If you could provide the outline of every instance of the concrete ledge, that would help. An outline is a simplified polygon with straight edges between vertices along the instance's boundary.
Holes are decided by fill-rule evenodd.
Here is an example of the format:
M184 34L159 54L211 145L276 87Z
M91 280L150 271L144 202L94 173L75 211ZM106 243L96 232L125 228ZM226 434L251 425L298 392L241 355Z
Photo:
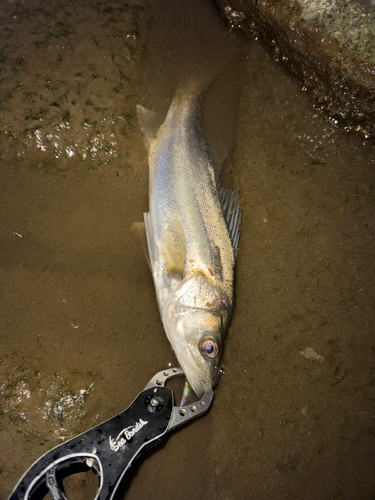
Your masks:
M324 106L331 117L347 130L353 130L369 137L375 137L375 0L363 0L359 2L343 0L320 1L296 0L215 0L223 15L233 28L239 28L252 37L259 37L270 47L276 60L282 61L293 74L303 81L304 89L311 92L319 105Z

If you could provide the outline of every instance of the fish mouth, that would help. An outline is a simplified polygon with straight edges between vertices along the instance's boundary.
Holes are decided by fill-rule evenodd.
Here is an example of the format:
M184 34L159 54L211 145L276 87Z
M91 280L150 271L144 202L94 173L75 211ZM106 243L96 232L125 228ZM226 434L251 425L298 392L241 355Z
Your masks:
M212 387L212 381L210 377L204 372L200 366L195 354L191 346L185 346L184 351L180 357L179 361L187 379L190 385L197 396L201 398L208 389Z

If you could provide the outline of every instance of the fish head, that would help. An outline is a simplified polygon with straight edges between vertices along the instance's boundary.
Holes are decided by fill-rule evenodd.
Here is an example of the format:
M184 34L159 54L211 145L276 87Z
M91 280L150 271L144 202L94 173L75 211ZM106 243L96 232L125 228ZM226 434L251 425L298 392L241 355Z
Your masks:
M209 388L215 387L220 376L225 336L229 321L228 304L225 294L219 289L195 279L193 283L182 289L169 309L169 314L164 319L164 324L167 334L179 363L184 372L189 383L193 390L200 399Z
M219 316L208 312L195 311L178 319L177 328L180 340L184 339L183 343L177 347L176 355L191 387L200 399L206 391L217 384L220 374L222 363L223 348L222 341L221 320Z

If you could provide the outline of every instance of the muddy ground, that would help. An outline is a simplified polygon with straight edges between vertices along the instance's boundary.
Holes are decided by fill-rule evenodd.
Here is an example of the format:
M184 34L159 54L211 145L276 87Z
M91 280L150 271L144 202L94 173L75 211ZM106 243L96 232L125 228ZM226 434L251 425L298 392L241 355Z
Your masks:
M375 484L375 378L374 339L375 271L374 267L375 143L340 130L312 101L297 82L272 60L260 44L228 31L213 3L204 0L143 2L94 1L50 2L4 1L0 6L0 273L1 279L0 400L0 500L4 500L27 467L46 450L123 410L154 373L176 362L160 322L150 272L130 226L147 210L148 169L146 152L135 114L136 103L164 111L178 83L200 67L222 68L218 77L206 94L205 118L214 122L230 155L223 172L225 183L241 189L243 214L236 286L236 307L224 354L225 372L220 381L211 413L171 436L167 443L141 462L118 498L136 499L279 500L374 499ZM92 498L92 482L85 477L67 484L70 500Z

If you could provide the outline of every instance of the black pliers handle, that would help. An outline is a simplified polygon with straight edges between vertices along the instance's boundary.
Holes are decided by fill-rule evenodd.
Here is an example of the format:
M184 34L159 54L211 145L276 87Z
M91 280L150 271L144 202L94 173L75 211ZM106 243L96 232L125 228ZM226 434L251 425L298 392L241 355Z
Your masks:
M62 479L72 474L91 469L98 477L99 483L97 492L94 500L112 500L120 482L134 460L143 451L159 443L167 433L186 422L206 412L209 408L213 399L213 390L209 389L200 400L193 404L183 407L175 407L172 389L165 386L165 382L172 378L185 375L181 368L171 368L156 374L126 410L109 420L52 449L35 462L24 474L7 500L40 500L49 492L53 500L67 500L62 484Z

